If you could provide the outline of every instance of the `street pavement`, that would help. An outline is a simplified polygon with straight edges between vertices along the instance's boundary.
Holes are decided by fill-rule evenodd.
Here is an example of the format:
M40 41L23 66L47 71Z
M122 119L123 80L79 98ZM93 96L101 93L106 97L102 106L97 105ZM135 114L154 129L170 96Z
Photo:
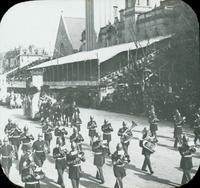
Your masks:
M111 160L110 158L106 158L106 163L103 167L105 182L104 184L99 184L95 178L96 172L96 168L93 164L93 155L89 143L88 131L86 127L91 114L97 122L99 132L105 118L107 120L112 124L114 131L112 135L112 140L110 144L112 153L114 152L117 144L120 140L117 134L118 130L122 125L122 121L125 121L129 127L133 119L138 125L138 126L134 128L134 136L129 147L129 151L131 162L127 165L126 170L127 175L123 180L124 184L124 188L159 188L180 186L182 176L182 172L179 167L181 158L179 152L173 148L174 139L173 138L173 125L169 122L160 122L158 129L158 144L156 148L156 152L151 155L152 168L154 172L153 176L140 170L144 159L144 157L141 153L141 147L139 147L139 140L141 137L141 132L144 127L149 127L148 123L146 118L142 117L109 112L91 109L80 108L80 115L82 120L81 133L84 138L83 148L86 158L86 162L82 163L82 169L84 172L80 181L80 188L110 188L114 187L115 181ZM3 140L4 134L4 128L7 122L7 119L10 118L14 121L18 121L19 127L23 128L26 125L35 138L37 140L37 134L42 132L42 127L38 121L32 121L26 118L23 114L23 109L10 109L0 106L0 139ZM55 188L60 186L56 184L57 178L57 173L52 155L52 151L55 144L55 138L53 138L51 145L51 153L48 155L43 167L46 177L41 183L41 188ZM10 176L10 180L17 185L24 186L24 183L21 182L21 178L18 172L18 161L14 160L11 169ZM194 154L193 163L192 176L194 176L198 169L200 161L200 150ZM71 188L71 182L68 176L67 168L64 174L64 182L66 188ZM188 130L190 139L193 140L193 136L192 131ZM72 132L72 128L68 128L69 133L68 138Z

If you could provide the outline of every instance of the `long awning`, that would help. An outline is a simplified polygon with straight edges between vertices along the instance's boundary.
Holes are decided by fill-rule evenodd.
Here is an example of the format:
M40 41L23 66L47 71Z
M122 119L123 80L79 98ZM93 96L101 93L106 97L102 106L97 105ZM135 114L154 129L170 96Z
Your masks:
M70 63L77 62L92 60L98 60L100 64L110 59L120 53L126 51L133 50L138 48L142 48L147 46L165 39L171 38L172 35L168 35L166 36L161 36L147 40L142 40L144 41L137 42L138 46L136 46L135 42L128 43L112 46L98 49L90 51L86 51L80 52L66 56L56 59L44 62L44 63L38 65L31 68L30 69L30 70L35 69L42 68Z

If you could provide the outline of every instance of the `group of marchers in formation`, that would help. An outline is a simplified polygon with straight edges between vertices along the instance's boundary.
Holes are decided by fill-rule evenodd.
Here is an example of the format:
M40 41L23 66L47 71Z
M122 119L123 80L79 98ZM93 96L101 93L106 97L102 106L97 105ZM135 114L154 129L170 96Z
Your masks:
M81 165L86 160L82 145L84 139L80 132L82 122L80 116L80 111L76 104L76 103L68 108L68 114L62 112L58 103L53 113L49 113L52 106L51 102L47 99L42 102L40 112L41 118L42 132L38 136L36 141L26 125L23 129L19 128L18 123L8 119L8 122L5 127L4 131L7 136L2 141L0 147L1 165L5 174L9 177L10 168L12 165L12 160L19 160L19 170L21 176L21 180L25 183L25 187L30 188L39 188L41 180L49 176L42 171L43 163L44 163L47 155L50 155L51 141L54 135L56 138L56 146L53 150L53 157L55 160L55 166L58 176L57 184L63 188L64 186L63 174L66 168L68 168L68 176L71 182L73 188L78 188L82 172ZM105 163L106 158L111 158L113 167L113 172L117 182L113 183L113 187L118 188L123 188L123 179L126 175L126 165L132 161L128 151L130 141L133 137L133 129L138 124L132 120L132 125L128 127L126 123L122 121L122 126L118 131L118 135L120 138L120 142L116 146L116 150L112 155L110 152L110 145L113 129L112 125L106 119L101 127L102 132L97 132L97 123L91 115L87 126L90 139L90 146L94 155L94 159L93 163L97 168L96 178L100 184L104 184L103 166ZM181 184L185 184L191 180L191 170L193 166L192 161L192 154L196 152L198 146L197 142L200 138L200 107L195 115L194 130L195 139L191 142L186 134L183 130L183 126L185 122L185 118L181 116L180 112L176 109L174 116L174 147L178 147L181 157L180 166L183 171L183 175ZM154 106L152 105L149 110L148 120L149 120L150 129L144 128L142 132L142 138L139 142L144 158L144 162L140 170L147 174L147 166L151 176L154 172L151 165L150 156L155 152L155 148L158 141L157 137L158 123L159 121L155 113ZM73 128L73 133L69 136L66 127ZM20 146L23 152L22 156L19 159L18 154ZM69 151L66 146L70 144L71 150Z

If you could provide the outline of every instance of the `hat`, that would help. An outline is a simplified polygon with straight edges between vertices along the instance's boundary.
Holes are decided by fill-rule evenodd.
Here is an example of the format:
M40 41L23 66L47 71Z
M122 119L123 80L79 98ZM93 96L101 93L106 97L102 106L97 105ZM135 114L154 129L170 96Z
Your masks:
M117 150L122 150L123 148L122 144L120 143L118 143L116 147Z
M8 138L6 137L4 137L3 142L8 142Z
M28 131L28 127L26 126L24 126L24 131Z
M123 121L122 124L123 126L127 124Z
M39 132L38 137L43 137L42 133L40 133Z

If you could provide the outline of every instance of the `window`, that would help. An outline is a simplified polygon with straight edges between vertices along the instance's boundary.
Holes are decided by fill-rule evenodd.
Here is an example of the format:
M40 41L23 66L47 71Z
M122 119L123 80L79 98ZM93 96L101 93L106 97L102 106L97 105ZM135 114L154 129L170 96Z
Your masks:
M150 4L149 0L147 0L147 6L151 5Z
M60 49L59 56L64 56L65 52L64 45L63 43L60 43Z
M137 5L140 5L140 0L137 0Z

